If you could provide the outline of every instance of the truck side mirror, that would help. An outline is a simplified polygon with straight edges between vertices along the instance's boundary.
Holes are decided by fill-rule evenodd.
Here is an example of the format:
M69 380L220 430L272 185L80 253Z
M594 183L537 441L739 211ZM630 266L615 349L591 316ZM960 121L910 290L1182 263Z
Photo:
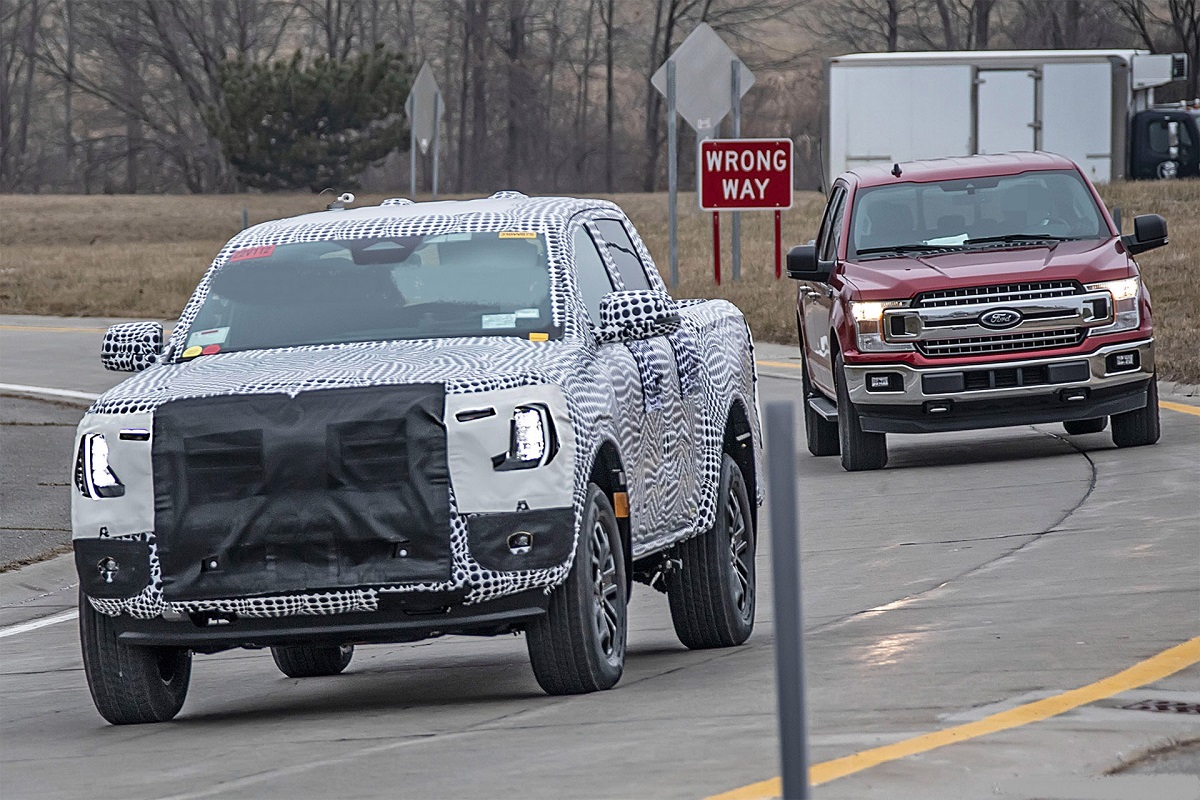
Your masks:
M827 282L833 267L833 262L822 262L817 259L816 246L811 244L792 246L787 255L787 272L789 278L797 280L819 282Z
M134 322L132 323L121 323L111 326L106 333L102 344L101 361L106 369L116 371L141 371L154 364L163 346L164 332L161 322Z
M1166 220L1158 214L1137 215L1134 219L1134 234L1121 236L1121 240L1127 251L1133 256L1165 245L1169 243Z

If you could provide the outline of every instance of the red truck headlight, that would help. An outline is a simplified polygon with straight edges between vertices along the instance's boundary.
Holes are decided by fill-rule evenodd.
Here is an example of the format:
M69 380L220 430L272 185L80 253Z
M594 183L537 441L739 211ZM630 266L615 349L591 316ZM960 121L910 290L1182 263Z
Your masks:
M1139 302L1140 288L1140 278L1136 276L1130 278L1087 284L1086 289L1093 291L1108 291L1112 298L1114 313L1114 322L1103 327L1093 329L1093 333L1109 333L1137 329L1140 324Z
M889 343L884 340L883 329L884 312L889 309L909 306L909 300L901 301L851 301L849 307L854 322L858 349L863 352L903 352L912 350L912 345L907 343Z

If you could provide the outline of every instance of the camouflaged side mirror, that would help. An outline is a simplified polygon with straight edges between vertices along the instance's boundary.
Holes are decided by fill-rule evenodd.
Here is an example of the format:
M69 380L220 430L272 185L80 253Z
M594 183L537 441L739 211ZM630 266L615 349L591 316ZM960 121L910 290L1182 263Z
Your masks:
M157 322L135 322L117 324L110 327L106 333L103 342L101 356L102 365L109 370L135 372L141 371L154 364L163 348L164 334L162 323Z
M635 341L673 333L681 326L679 307L667 292L657 290L627 290L607 293L600 300L600 324L597 330L597 337L602 342Z

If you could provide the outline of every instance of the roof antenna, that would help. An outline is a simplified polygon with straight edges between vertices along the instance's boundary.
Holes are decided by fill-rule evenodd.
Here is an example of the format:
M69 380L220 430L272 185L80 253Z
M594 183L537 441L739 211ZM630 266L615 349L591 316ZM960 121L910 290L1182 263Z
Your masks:
M891 173L894 177L898 178L902 176L902 171L898 163L894 163Z

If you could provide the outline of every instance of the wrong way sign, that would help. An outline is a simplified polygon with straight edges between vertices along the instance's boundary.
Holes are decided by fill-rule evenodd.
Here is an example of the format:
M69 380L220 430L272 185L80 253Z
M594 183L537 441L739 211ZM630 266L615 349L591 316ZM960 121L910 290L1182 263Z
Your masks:
M699 148L698 185L699 206L703 210L718 211L779 210L791 208L793 179L793 142L789 139L711 139L702 141Z

